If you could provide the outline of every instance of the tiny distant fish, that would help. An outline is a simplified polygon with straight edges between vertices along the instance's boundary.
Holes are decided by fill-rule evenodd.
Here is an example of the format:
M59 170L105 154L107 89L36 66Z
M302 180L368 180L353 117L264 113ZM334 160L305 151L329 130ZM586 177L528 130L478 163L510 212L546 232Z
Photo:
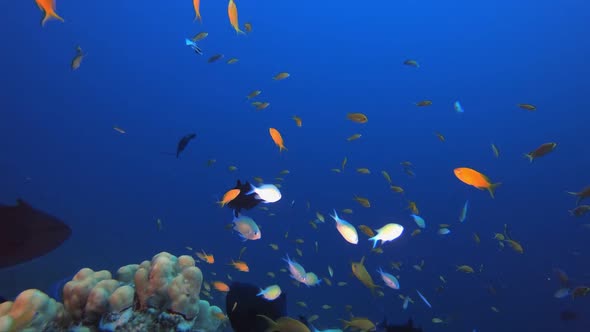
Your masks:
M416 290L416 291L421 299L422 299L425 304L430 308L432 308L431 304L428 301L421 293L420 291Z
M492 143L491 146L493 152L495 157L498 158L499 158L499 150L496 145Z
M244 28L247 33L253 32L252 31L252 24L248 22L244 23Z
M448 235L451 231L447 228L442 228L438 230L438 234L441 235Z
M454 108L457 113L463 113L464 111L464 110L461 105L459 101L455 101L454 104Z
M225 55L221 54L216 54L212 56L208 59L208 63L213 63L221 59Z
M529 111L536 111L537 107L531 104L522 103L517 105L520 108Z
M194 42L199 41L204 39L208 36L208 32L200 32L192 38L193 43Z
M77 46L76 49L76 54L71 63L71 70L74 71L78 69L79 69L80 66L83 59L86 55L82 50L80 46Z
M117 126L113 126L113 129L118 132L122 134L125 134L126 132L125 130Z
M416 60L410 59L404 61L404 65L405 65L418 68L421 66L419 64Z
M461 223L465 221L467 214L468 207L469 203L469 201L467 200L464 205L460 215L459 220Z
M231 58L227 60L227 64L234 64L238 62L239 60L236 58Z
M419 107L423 107L430 106L432 105L432 101L430 100L421 100L423 101L416 102L415 105Z
M282 80L287 78L291 75L290 74L286 72L282 72L277 74L272 78L275 80Z

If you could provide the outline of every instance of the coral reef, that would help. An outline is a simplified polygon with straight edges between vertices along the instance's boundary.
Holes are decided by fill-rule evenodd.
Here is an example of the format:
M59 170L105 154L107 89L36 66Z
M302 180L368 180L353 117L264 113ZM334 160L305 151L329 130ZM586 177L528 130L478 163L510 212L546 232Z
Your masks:
M83 268L63 287L63 304L55 301L39 290L29 289L19 294L15 301L0 304L0 331L184 331L214 332L219 330L228 321L219 307L213 306L199 297L204 276L191 256L183 256L177 257L167 252L163 252L154 256L151 261L120 267L114 280L110 271L94 271L89 268Z

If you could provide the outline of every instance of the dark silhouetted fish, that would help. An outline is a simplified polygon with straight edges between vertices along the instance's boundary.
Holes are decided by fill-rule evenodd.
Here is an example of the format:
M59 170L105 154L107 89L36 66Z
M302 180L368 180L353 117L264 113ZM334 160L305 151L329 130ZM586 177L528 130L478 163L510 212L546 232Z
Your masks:
M195 133L191 133L182 137L178 143L177 148L176 157L178 158L181 152L184 151L190 141L196 137L196 135Z
M251 284L237 282L233 282L230 286L230 290L227 294L226 299L226 312L229 318L232 328L236 332L262 332L266 330L268 326L267 322L263 319L256 315L263 315L275 320L283 316L287 316L287 309L286 294L282 293L278 298L273 301L269 301L257 295L261 289Z
M249 210L255 207L260 203L264 201L258 198L256 193L247 194L252 190L252 186L248 181L243 184L238 180L236 185L233 189L240 189L239 195L233 200L226 204L227 207L234 209L234 213L235 217L238 217L240 212L242 209Z
M377 331L382 332L423 332L422 328L414 327L414 323L412 319L410 318L406 324L402 325L396 325L388 324L387 320L385 318L384 321L377 325Z
M69 238L71 234L71 228L58 219L44 212L34 209L27 203L22 200L18 199L16 206L0 206L0 269L29 261L46 254L60 246L63 242Z

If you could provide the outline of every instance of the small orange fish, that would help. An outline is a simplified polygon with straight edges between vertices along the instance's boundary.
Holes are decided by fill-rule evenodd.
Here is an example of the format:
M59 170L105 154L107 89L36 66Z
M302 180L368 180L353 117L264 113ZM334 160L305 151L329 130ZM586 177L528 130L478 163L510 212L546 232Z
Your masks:
M217 202L217 203L221 205L221 207L225 206L225 205L233 200L240 194L241 190L239 189L231 189L225 193L221 201Z
M218 291L223 292L229 292L230 288L226 283L219 281L214 281L212 284L214 288Z
M238 35L239 34L246 34L239 28L238 17L238 12L237 7L234 1L233 0L229 0L228 7L228 15L230 22L230 23Z
M231 265L239 271L242 272L249 272L249 267L246 262L240 261L233 261L232 259Z
M209 264L213 264L215 260L214 261L214 256L211 254L207 254L203 249L202 252L197 252L196 255L199 259ZM231 225L233 225L232 223Z
M283 150L287 150L288 149L284 146L284 142L282 137L280 133L277 129L273 128L269 128L269 132L274 143L279 147L281 153Z
M193 0L194 12L195 10L195 16L194 21L196 21L198 20L201 24L202 22L200 11L200 0Z
M56 19L62 21L60 22L64 22L63 18L60 17L55 11L55 0L35 0L40 9L45 13L44 17L42 21L41 20L41 25L44 26L47 21L51 19Z
M454 173L457 178L464 183L475 187L481 190L486 189L488 190L492 198L494 198L494 190L502 183L492 183L488 177L481 173L477 171L470 168L462 167L454 169Z

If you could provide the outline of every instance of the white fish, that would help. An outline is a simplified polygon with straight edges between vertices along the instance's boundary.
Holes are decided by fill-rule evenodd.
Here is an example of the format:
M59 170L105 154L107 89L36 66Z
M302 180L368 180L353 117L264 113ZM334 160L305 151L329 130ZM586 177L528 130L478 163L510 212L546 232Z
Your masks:
M291 277L296 280L302 283L306 283L306 280L307 274L303 266L302 266L298 263L290 259L288 255L283 260L288 263L288 268L291 274Z
M338 217L337 212L333 209L334 215L329 215L336 221L336 227L339 232L346 241L352 244L358 244L358 234L355 227L346 221Z
M441 235L448 235L451 231L447 228L442 228L438 230L438 234Z
M463 208L459 217L459 220L461 223L465 221L467 214L468 207L469 203L469 202L468 199L465 203Z
M390 274L383 271L382 268L378 268L380 269L376 271L381 275L382 279L387 286L393 289L399 290L400 289L400 285L398 279L394 276Z
M330 266L328 266L328 270L330 277L333 277L333 268Z
M455 101L454 104L454 108L457 113L463 113L464 111L459 101Z
M374 241L373 248L375 248L379 240L382 240L381 244L397 239L402 234L404 229L401 225L394 223L390 223L376 230L377 234L373 237L369 238L370 241Z
M261 232L258 226L253 219L244 215L240 215L239 217L234 217L233 221L234 225L233 229L238 232L240 236L244 241L249 240L257 240L261 239Z
M273 285L269 286L264 289L260 289L260 291L257 295L257 296L261 296L265 299L269 301L272 301L276 299L280 296L282 292L280 287L277 285Z
M259 199L263 200L265 204L266 203L274 203L280 200L282 196L279 190L275 185L269 184L264 184L258 187L251 184L252 190L245 194L248 195L255 193Z
M409 215L413 218L418 227L424 229L425 227L425 220L421 217L417 215L413 214Z

